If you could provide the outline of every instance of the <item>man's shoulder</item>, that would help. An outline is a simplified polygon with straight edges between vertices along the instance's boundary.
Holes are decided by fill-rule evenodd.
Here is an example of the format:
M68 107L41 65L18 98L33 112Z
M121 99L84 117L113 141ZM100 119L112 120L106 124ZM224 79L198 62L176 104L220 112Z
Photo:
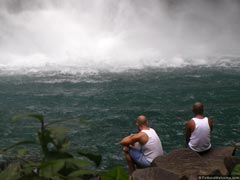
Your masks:
M136 137L140 137L145 135L147 133L145 133L141 131L133 135Z
M149 127L149 129L146 129L140 131L144 133L152 132L156 132L154 129Z
M144 138L143 139L147 137L148 137L148 133L146 131L144 132L145 131L140 131L138 134L138 138L140 139Z
M192 124L193 123L194 124L195 123L193 118L192 118L188 120L187 119L186 124Z
M140 136L142 136L146 134L146 132L145 131L141 131L138 133L136 133Z
M193 119L190 119L186 122L185 127L188 128L194 128L195 127L195 123Z

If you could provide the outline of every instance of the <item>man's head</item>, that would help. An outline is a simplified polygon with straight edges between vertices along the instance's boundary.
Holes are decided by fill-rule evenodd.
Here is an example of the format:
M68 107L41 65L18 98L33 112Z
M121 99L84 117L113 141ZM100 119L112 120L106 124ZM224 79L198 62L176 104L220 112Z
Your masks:
M203 104L200 102L195 102L192 107L192 111L194 114L195 115L202 115L204 111Z
M136 121L136 125L139 131L143 128L146 127L148 127L148 121L146 117L147 116L141 115L139 116L138 117Z

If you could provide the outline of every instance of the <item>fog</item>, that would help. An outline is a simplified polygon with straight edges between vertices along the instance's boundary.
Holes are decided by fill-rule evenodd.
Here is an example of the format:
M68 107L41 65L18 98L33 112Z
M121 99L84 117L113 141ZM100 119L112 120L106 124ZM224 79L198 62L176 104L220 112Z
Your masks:
M90 67L104 68L106 69L120 67L125 68L131 67L135 68L147 65L158 66L180 66L188 64L207 64L212 62L207 57L220 56L239 56L240 50L240 38L239 34L240 24L240 1L235 0L128 0L32 0L0 0L0 68L41 67L52 66L53 68L57 66L70 66L82 68Z

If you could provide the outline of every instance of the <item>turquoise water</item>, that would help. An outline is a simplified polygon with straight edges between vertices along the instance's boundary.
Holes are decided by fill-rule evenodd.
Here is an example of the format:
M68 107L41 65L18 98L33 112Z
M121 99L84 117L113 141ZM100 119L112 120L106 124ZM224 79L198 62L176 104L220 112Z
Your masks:
M157 132L161 138L164 150L167 153L173 149L185 146L184 135L184 125L186 121L192 117L191 108L192 103L196 101L202 101L205 106L205 114L213 119L214 125L212 136L212 142L213 146L225 146L230 145L235 142L240 142L240 71L238 67L197 67L171 68L166 69L158 68L147 68L140 70L128 70L116 73L110 72L101 72L94 74L77 74L52 72L38 73L29 73L20 75L7 73L0 74L0 123L1 141L0 148L15 142L26 139L31 140L35 139L35 133L39 126L38 121L20 121L14 124L11 121L11 117L17 114L26 113L39 113L44 115L47 121L59 119L73 119L60 125L70 128L69 135L72 141L72 148L86 150L93 152L97 152L103 154L103 161L101 167L103 169L116 165L125 165L125 163L119 142L122 137L136 131L134 120L139 114L144 114L149 118L150 124ZM85 124L80 123L80 118L89 123Z

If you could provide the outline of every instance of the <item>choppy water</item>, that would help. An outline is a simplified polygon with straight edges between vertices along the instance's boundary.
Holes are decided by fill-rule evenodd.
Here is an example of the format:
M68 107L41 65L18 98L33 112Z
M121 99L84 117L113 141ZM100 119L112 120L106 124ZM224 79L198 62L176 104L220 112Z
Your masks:
M102 169L118 164L125 165L119 142L122 137L136 131L134 120L139 114L145 114L149 118L151 126L156 129L162 141L165 152L185 145L184 139L184 125L187 119L191 118L191 105L196 101L202 101L206 109L206 114L214 119L214 129L212 139L214 146L229 145L234 142L239 142L240 122L240 60L239 55L240 49L239 22L240 8L238 0L226 1L170 0L133 1L127 0L98 0L94 1L78 0L21 1L1 0L0 7L0 149L12 143L25 139L33 140L40 123L31 120L19 121L14 125L10 118L17 114L28 113L39 113L44 115L47 121L52 121L58 119L75 119L60 124L69 128L73 149L84 149L103 154ZM88 125L80 123L80 119L86 120Z
M77 119L60 124L69 128L73 149L84 149L93 152L100 152L103 156L102 168L106 168L118 164L122 165L125 163L119 142L122 137L136 131L134 120L140 114L145 114L149 118L151 126L155 128L161 139L165 152L185 145L184 138L184 123L192 116L191 111L191 106L193 102L200 101L204 102L206 115L212 118L214 122L214 128L212 138L213 146L223 146L230 145L235 142L239 142L240 124L240 72L239 67L209 67L205 66L201 67L167 68L166 69L156 68L147 68L140 70L129 70L117 73L109 72L102 72L90 75L52 72L24 74L20 75L8 73L2 73L0 77L0 116L1 148L12 143L25 139L31 140L35 138L35 133L39 126L38 122L32 121L20 121L13 125L10 118L15 115L28 112L44 114L47 121L59 119ZM85 125L81 123L78 119L86 120L89 124Z

